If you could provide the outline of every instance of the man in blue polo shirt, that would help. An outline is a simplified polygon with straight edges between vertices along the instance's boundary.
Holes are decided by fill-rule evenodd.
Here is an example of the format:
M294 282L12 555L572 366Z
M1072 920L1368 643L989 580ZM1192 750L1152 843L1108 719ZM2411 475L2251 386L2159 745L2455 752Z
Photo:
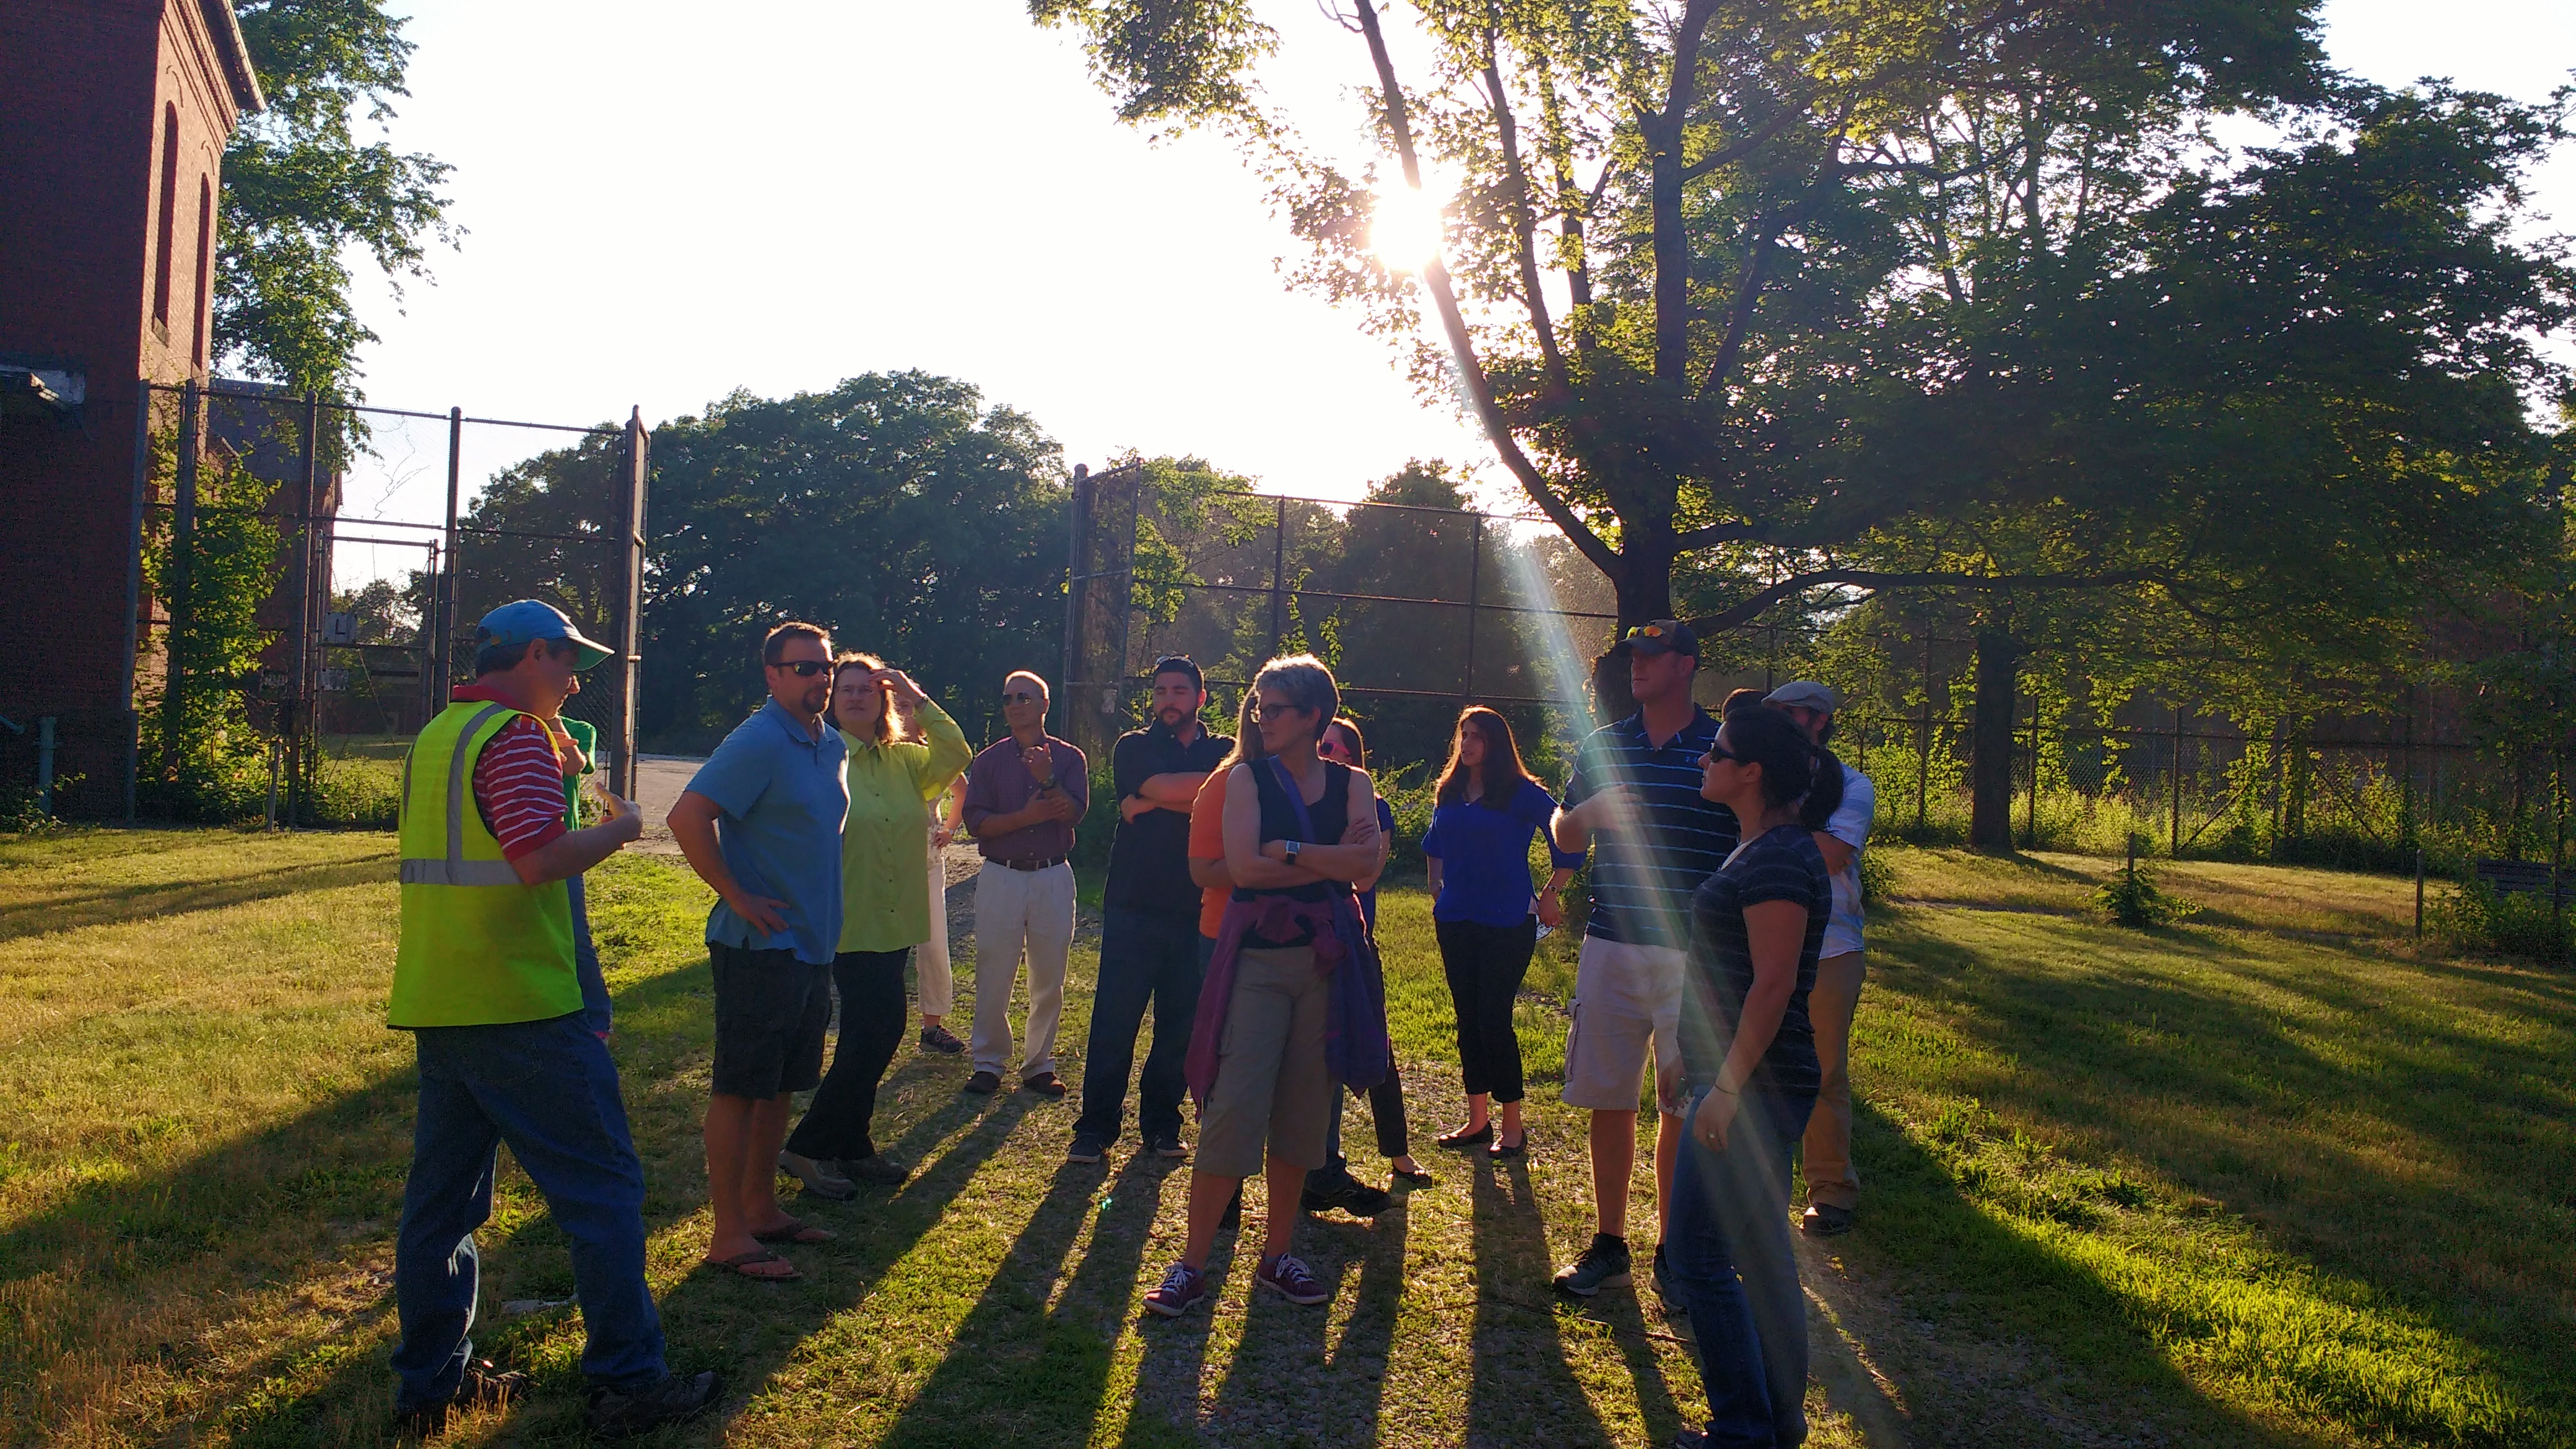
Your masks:
M776 1196L776 1163L786 1135L793 1093L819 1084L831 1004L831 969L841 930L841 833L848 807L843 739L821 720L831 688L831 646L826 630L791 621L769 631L761 651L770 699L728 736L691 779L667 821L689 863L718 896L705 927L716 997L713 1096L704 1124L714 1235L705 1258L710 1265L765 1282L793 1279L797 1269L764 1244L820 1242L831 1236L786 1214Z
M1701 798L1702 760L1720 725L1692 700L1700 646L1689 627L1668 618L1630 629L1623 640L1638 713L1594 731L1583 741L1552 829L1559 850L1578 855L1596 841L1587 932L1580 950L1562 1101L1589 1111L1597 1235L1575 1262L1556 1274L1557 1289L1585 1297L1632 1282L1625 1228L1640 1101L1649 1049L1655 1061L1659 1118L1653 1170L1660 1236L1682 1133L1678 1024L1692 894L1735 847L1740 830L1731 809Z

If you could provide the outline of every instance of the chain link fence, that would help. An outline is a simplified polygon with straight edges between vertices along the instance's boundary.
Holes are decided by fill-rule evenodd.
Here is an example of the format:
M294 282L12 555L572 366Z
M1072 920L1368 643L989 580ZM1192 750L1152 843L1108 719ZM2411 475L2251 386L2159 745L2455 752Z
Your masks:
M620 656L590 671L565 713L595 725L613 788L632 794L634 700L649 439L637 417L622 427L549 425L340 403L256 383L218 380L208 386L148 387L136 431L135 567L128 589L135 727L124 783L126 817L263 819L282 824L390 824L407 744L455 686L473 678L474 622L497 604L529 596L551 603Z

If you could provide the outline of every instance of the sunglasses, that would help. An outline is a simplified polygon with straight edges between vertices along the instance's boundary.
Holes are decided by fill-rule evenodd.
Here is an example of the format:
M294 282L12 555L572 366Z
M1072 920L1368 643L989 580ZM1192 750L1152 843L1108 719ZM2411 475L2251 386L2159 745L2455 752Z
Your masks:
M1752 763L1752 757L1728 749L1720 744L1713 743L1705 752L1705 758L1740 763Z
M768 667L788 671L800 678L810 678L828 671L832 667L828 662L804 660L772 664Z
M1632 626L1623 637L1627 642L1642 639L1664 639L1668 632L1659 625Z
M1025 691L1006 692L1002 696L1002 700L1006 705L1035 703L1040 698L1036 693Z

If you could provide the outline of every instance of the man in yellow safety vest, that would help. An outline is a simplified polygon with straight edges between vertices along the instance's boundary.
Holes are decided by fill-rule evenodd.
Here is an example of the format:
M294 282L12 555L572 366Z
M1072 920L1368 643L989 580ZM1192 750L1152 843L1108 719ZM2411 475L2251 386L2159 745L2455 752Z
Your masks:
M585 1020L569 881L638 837L642 820L631 804L603 794L604 820L578 829L567 818L565 784L584 768L583 755L556 721L580 671L610 656L549 604L523 599L492 611L477 628L476 676L420 734L405 765L400 833L400 935L388 1024L414 1034L419 1067L419 1114L396 1251L398 1424L408 1432L437 1433L455 1407L496 1407L526 1387L527 1376L474 1359L470 1337L479 1278L474 1233L489 1217L498 1147L505 1141L571 1242L575 1287L588 1337L582 1361L594 1431L618 1436L702 1413L720 1392L714 1373L677 1378L666 1369L659 1317L645 1279L644 1182L607 1045Z

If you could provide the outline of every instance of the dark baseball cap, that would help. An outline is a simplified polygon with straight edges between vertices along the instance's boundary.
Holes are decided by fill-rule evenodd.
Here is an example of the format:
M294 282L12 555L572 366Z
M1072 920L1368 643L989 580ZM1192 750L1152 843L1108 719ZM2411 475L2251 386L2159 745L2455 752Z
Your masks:
M1622 640L1635 652L1651 656L1667 653L1677 653L1697 658L1700 653L1700 644L1695 634L1685 623L1672 619L1659 619L1629 629Z

